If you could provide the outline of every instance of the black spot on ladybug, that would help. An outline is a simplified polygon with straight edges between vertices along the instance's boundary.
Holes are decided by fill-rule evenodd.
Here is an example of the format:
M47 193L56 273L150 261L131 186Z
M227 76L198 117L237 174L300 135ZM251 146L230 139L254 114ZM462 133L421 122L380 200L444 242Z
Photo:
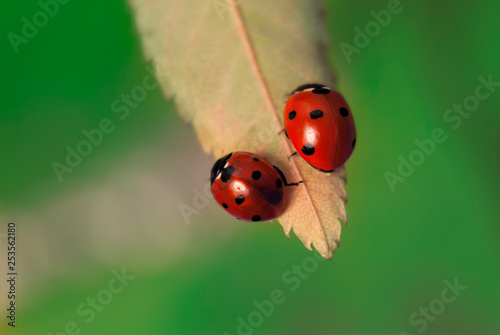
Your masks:
M255 215L252 217L252 221L256 222L261 220L261 217L259 215Z
M265 197L266 200L269 204L274 206L279 204L282 200L282 192L278 190L274 190L266 194Z
M355 138L352 142L352 147L354 148L356 143L356 139Z
M324 115L322 111L317 109L318 110L314 110L310 112L310 116L312 120L317 119L323 117L323 115Z
M252 159L255 161L259 161L259 158L255 157Z
M241 195L237 196L235 200L236 204L240 205L245 201L245 197Z
M303 146L301 150L305 155L309 156L314 154L315 150L314 146L311 144L307 144Z
M293 111L289 113L288 116L289 120L293 120L296 116L296 111Z
M347 109L343 107L339 109L340 113L343 117L347 117L349 113Z
M328 88L324 87L320 88L314 88L312 91L312 93L317 94L326 94L330 93L330 90Z
M277 179L276 182L276 186L279 188L281 188L283 184L281 179Z
M260 179L261 175L261 172L257 170L258 171L253 171L252 174L252 178L253 180L257 180Z
M228 207L228 205L226 203L222 203L222 205L226 210Z
M234 166L229 166L222 170L221 175L221 181L225 183L226 182L230 179L231 175L233 174L235 170Z

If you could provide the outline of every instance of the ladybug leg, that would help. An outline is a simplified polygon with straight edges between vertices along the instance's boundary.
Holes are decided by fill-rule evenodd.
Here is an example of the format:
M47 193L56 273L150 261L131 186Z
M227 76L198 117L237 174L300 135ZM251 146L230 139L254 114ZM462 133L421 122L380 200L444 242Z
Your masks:
M284 183L285 186L297 186L301 183L303 183L303 181L300 181L296 183L291 183L289 184L286 179L285 175L283 173L278 167L273 165L274 169L277 171L281 178Z
M289 159L293 156L297 155L297 151L295 151L295 152L288 156L288 160Z
M286 129L282 129L278 134L284 133L287 138L289 139L289 137L286 131Z

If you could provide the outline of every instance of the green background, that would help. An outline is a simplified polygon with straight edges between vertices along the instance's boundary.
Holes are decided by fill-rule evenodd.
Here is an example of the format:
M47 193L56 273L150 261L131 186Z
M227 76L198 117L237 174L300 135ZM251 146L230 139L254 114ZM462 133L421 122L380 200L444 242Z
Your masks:
M35 0L4 4L0 16L0 173L1 265L5 270L6 222L14 219L18 225L19 298L17 334L37 335L62 332L67 322L76 321L84 334L237 334L238 317L247 318L256 308L252 301L268 299L275 288L284 292L286 300L252 332L260 334L418 334L421 327L409 323L409 316L441 297L445 279L468 287L426 326L424 334L500 334L500 289L499 122L500 90L494 92L456 129L442 119L445 111L474 93L480 75L500 81L500 4L496 1L402 1L404 9L348 63L339 46L342 41L353 45L354 29L374 20L369 11L387 9L387 1L328 1L327 6L331 42L329 54L338 79L338 86L350 102L359 134L356 151L348 163L349 225L343 229L342 245L330 262L311 261L312 255L295 236L286 239L279 224L243 224L228 217L212 201L185 222L178 207L183 204L193 207L196 192L203 192L212 159L202 153L192 129L181 121L171 101L165 101L159 89L152 90L123 121L110 109L113 101L142 83L148 73L128 4L118 0L98 1L70 1L16 54L7 39L8 32L20 33L23 16L30 17L41 9ZM51 165L53 161L65 162L66 146L74 147L83 139L82 130L95 128L104 117L112 120L116 128L59 184ZM384 176L387 171L397 173L400 155L407 159L418 148L414 141L428 139L435 128L442 128L448 138L392 192ZM77 306L107 287L113 271L125 267L134 278L88 325L76 311ZM282 276L305 261L317 265L294 292ZM2 312L0 332L12 333ZM1 303L6 306L6 285L2 278Z

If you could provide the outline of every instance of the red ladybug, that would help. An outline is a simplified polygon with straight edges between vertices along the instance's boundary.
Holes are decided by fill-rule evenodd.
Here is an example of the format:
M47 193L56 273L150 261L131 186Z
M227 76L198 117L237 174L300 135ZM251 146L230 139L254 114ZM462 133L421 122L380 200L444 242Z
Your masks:
M284 210L286 202L286 194L284 190L284 186L298 185L299 183L288 184L284 175L278 167L272 165L262 157L246 152L233 152L217 160L214 165L211 171L211 190L215 199L226 211L240 220L251 221L266 221L271 220L280 215Z
M353 118L350 109L342 95L337 91L319 84L305 84L294 90L285 105L284 116L285 133L288 137L297 151L311 166L324 172L331 172L344 164L353 152L356 142L356 132Z

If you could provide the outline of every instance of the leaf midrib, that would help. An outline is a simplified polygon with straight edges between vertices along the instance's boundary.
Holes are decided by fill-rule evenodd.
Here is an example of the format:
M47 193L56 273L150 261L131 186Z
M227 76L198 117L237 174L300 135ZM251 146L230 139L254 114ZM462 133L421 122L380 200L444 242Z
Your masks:
M248 32L246 28L236 0L229 0L229 3L236 22L237 30L242 40L246 52L249 58L252 68L256 75L258 83L264 93L265 99L271 110L272 117L279 129L281 124L274 105L268 88L265 82L257 60L255 52L250 40ZM322 233L328 250L330 246L328 240L316 209L304 181L304 182L299 185L304 191L310 207L316 219L316 224L319 225L320 230ZM280 136L282 144L286 151L288 156L292 153L289 146L283 136ZM301 180L303 180L302 175L295 161L293 159L291 162L292 167L295 171ZM307 245L308 249L311 245Z

